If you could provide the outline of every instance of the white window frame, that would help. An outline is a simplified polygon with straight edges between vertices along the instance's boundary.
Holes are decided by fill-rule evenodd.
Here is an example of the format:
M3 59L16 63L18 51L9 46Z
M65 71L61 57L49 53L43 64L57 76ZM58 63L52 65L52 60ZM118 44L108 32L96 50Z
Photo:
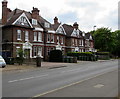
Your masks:
M50 34L47 34L47 42L49 43L51 39L50 38Z
M46 28L50 28L50 24L47 22L45 22L44 25Z
M32 23L33 25L37 25L37 20L36 19L32 19Z
M75 44L77 47L77 43L78 43L76 38L75 40Z
M34 32L34 41L37 41L37 32Z
M33 54L35 58L37 55L37 46L34 46L33 49Z
M44 57L42 55L42 47L40 45L38 48L38 55L40 55L40 57Z
M54 35L51 35L51 43L54 43Z
M19 57L18 50L19 52L20 46L17 46L16 49L16 57Z
M17 40L21 40L21 33L22 31L21 30L17 30Z
M25 41L29 41L29 32L27 31L25 31Z
M82 44L83 47L84 45L84 44L83 40L81 40Z
M76 40L72 39L72 45L75 45L75 41Z
M42 33L40 32L38 32L38 41L41 42L42 42Z
M64 37L61 37L61 44L64 44Z
M59 36L57 36L57 44L59 44Z

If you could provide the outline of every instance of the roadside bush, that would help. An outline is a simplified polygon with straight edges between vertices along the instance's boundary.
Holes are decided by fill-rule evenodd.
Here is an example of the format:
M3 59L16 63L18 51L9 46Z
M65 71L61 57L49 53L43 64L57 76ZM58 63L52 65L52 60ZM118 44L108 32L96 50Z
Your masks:
M49 61L52 62L62 62L63 58L62 60L62 51L58 50L52 50L50 53L49 57Z
M96 55L110 55L110 52L96 52Z
M98 59L105 60L109 60L110 58L110 53L108 52L96 52L96 54L98 57Z
M87 61L97 61L97 57L91 52L71 52L67 53L67 56L72 56L77 57L78 60Z
M24 53L21 47L18 51L18 53L17 53L19 57L16 57L16 62L20 65L22 65L24 61Z

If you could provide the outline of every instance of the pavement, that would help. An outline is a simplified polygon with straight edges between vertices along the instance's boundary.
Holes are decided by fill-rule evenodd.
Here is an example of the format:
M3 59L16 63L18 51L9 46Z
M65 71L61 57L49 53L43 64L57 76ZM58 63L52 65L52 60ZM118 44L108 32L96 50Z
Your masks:
M2 72L15 71L20 71L33 70L40 68L45 68L56 67L63 66L71 64L72 63L64 63L50 62L41 62L41 67L37 67L35 64L29 64L17 65L19 64L12 65L8 65L4 68L2 68Z
M66 63L52 62L41 62L41 67L37 67L36 64L26 64L20 65L16 64L12 65L8 65L4 68L1 69L0 67L0 70L2 70L2 72L6 72L15 71L21 71L19 72L23 71L34 70L40 68L51 68L64 66L68 65L81 64L81 65L91 63L89 62L93 62L91 61L77 61L77 63ZM100 62L112 61L113 60L114 62L114 59L110 59L112 60L99 60L95 62ZM93 61L94 62L96 61Z

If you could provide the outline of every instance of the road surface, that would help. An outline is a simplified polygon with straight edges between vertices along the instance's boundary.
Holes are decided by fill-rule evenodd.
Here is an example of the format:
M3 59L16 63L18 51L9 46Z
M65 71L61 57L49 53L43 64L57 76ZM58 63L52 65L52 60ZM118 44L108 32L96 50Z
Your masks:
M2 81L3 85L3 94L2 92L3 97L61 97L59 96L68 97L113 97L117 95L118 95L118 60L108 60L110 61L105 61L99 62L101 61L95 62L84 62L76 64L72 64L61 66L58 68L44 68L36 70L29 71L23 72L17 72L7 73L3 73L2 77L3 77Z

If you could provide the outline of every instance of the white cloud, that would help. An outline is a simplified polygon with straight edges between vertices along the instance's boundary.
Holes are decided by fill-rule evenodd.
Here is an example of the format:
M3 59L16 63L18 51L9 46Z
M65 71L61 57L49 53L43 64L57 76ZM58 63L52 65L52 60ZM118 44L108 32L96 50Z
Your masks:
M80 29L83 31L89 31L93 30L93 26L96 25L99 27L103 26L112 28L113 30L117 29L117 25L118 25L117 21L117 17L118 3L119 0L8 0L8 7L12 9L13 10L16 8L23 9L21 10L31 11L33 6L39 8L40 12L40 15L47 19L48 19L48 21L52 22L53 18L56 16L58 17L60 22L66 23L70 23L73 24L74 22L72 21L77 21L79 24ZM2 8L1 8L0 9L0 18L1 16ZM0 6L2 7L1 3L0 2ZM69 20L71 22L68 22L68 18ZM2 3L2 0L0 0L1 1ZM71 21L70 19L71 17ZM74 15L71 15L72 14Z

